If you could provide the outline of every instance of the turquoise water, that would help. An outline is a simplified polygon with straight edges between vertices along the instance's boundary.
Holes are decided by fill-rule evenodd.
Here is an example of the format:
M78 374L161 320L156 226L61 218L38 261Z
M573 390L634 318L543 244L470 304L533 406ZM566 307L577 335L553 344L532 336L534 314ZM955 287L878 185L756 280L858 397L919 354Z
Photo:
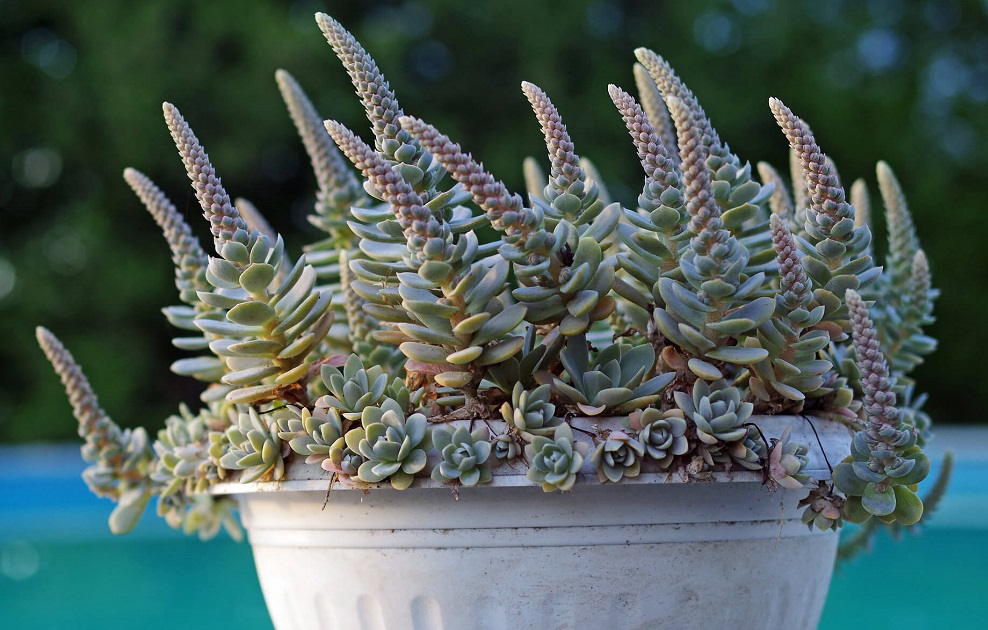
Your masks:
M110 628L168 629L229 628L266 630L271 629L248 546L222 538L205 543L171 531L150 512L135 532L125 537L113 537L105 527L111 503L93 498L79 479L80 462L75 446L31 449L0 448L0 578L0 612L7 628L103 630ZM988 524L988 459L960 460L948 498L921 536L909 535L899 542L880 535L873 549L838 567L820 626L821 630L963 628L985 627L988 614L988 553L984 550Z
M945 629L965 630L988 627L988 554L984 551L987 529L951 529L930 527L920 536L911 536L895 542L885 535L878 539L872 552L858 556L838 566L833 580L820 626L821 630L884 629L908 630ZM862 599L858 594L868 591L874 594Z
M99 630L118 629L165 630L195 630L207 628L271 629L248 545L227 540L202 543L195 539L148 540L130 541L106 540L68 543L50 542L5 544L3 559L3 577L0 581L0 609L6 628Z

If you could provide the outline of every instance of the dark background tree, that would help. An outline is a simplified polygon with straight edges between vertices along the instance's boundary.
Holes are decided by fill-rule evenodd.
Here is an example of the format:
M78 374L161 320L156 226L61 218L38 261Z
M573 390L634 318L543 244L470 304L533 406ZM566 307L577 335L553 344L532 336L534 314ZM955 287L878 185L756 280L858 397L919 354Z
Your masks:
M977 392L988 389L980 323L988 303L988 249L984 246L982 169L988 158L988 4L958 0L803 0L715 0L691 3L602 0L465 2L438 0L395 2L200 2L168 0L79 2L0 2L0 364L4 365L0 404L0 441L71 438L76 430L59 386L33 339L38 323L54 330L83 364L108 411L123 425L161 423L179 401L195 402L198 385L168 373L167 364L182 355L168 343L173 332L157 309L177 302L167 246L120 174L129 165L143 171L165 189L201 236L208 234L160 114L161 101L176 103L196 131L231 193L254 201L295 251L317 235L304 219L314 200L313 179L273 80L276 68L293 72L322 113L360 131L367 127L347 77L313 22L314 11L326 11L341 21L374 55L408 113L426 118L478 156L499 178L520 191L522 157L543 154L539 129L518 85L525 79L541 85L560 108L580 153L595 160L615 198L632 204L642 177L630 144L605 89L612 82L633 90L633 49L645 45L665 56L694 91L723 137L742 158L787 167L787 144L767 108L768 96L780 97L812 126L819 142L839 166L845 185L865 176L877 198L873 165L882 158L896 168L942 295L932 331L942 347L915 375L932 396L928 408L938 422L976 422ZM876 228L877 249L884 250L884 228Z

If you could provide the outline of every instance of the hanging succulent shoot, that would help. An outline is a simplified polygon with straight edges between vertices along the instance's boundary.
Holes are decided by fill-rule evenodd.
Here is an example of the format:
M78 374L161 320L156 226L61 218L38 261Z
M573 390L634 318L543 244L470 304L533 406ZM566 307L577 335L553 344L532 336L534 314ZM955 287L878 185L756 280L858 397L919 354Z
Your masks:
M45 328L37 327L38 342L63 383L79 424L79 435L85 439L81 457L89 464L82 475L91 490L98 496L111 498L118 503L109 520L110 529L115 533L125 533L131 530L139 520L152 493L149 472L152 462L152 455L145 430L141 427L133 431L121 429L102 409L87 379L72 356L52 333Z
M125 178L161 228L172 255L180 305L164 309L168 320L186 333L174 345L199 354L173 363L173 371L206 382L202 408L169 417L152 445L143 429L121 430L100 408L81 370L51 333L39 328L39 342L64 383L84 437L85 478L95 492L120 502L110 521L114 532L131 528L152 495L169 524L208 537L224 525L236 535L230 501L207 494L219 482L264 483L299 477L367 487L449 484L456 491L522 472L545 491L567 491L582 482L614 482L657 471L687 479L758 470L767 485L805 492L803 522L824 529L872 518L909 526L924 513L915 489L930 467L922 449L931 425L909 373L936 345L926 334L936 293L900 184L883 162L877 172L890 237L885 269L872 262L868 189L856 181L849 203L833 163L823 154L808 126L776 98L769 105L791 148L790 181L767 164L758 164L758 181L716 132L693 93L657 53L639 48L634 73L638 99L614 84L607 87L645 175L640 194L627 206L610 198L597 170L578 154L559 109L535 83L521 83L544 138L549 160L547 172L532 157L523 161L527 197L511 191L459 145L420 117L406 115L373 58L340 23L320 13L316 22L353 83L374 136L370 143L334 119L324 122L291 74L278 70L276 81L315 170L316 206L310 221L325 234L294 261L274 226L244 199L233 203L197 138L174 105L164 104L165 118L214 239L209 256L164 193L137 170L126 169ZM790 429L764 436L759 414L800 413L842 422L855 430L850 457L836 466L832 479L815 479L805 470L812 445L792 441Z
M867 418L867 427L854 435L852 442L852 454L834 469L834 480L837 488L847 496L844 512L847 519L853 522L864 522L873 516L907 525L915 524L923 514L923 503L916 494L916 485L926 477L930 468L930 462L917 445L916 428L904 421L896 405L896 397L886 361L881 351L874 326L863 300L852 288L847 290L847 299L853 333L854 348L864 394L863 408Z

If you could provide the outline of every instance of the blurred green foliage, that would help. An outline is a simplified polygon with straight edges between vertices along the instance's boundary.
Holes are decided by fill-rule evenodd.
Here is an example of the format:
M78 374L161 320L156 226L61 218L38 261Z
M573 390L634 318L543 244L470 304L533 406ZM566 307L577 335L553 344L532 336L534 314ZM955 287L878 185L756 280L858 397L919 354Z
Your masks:
M248 3L166 0L77 2L0 0L0 355L0 441L72 438L76 429L59 384L35 343L33 329L41 323L59 335L87 371L104 406L120 424L158 427L179 401L194 403L199 386L169 373L166 365L182 355L168 344L171 331L158 308L177 302L167 246L120 174L129 165L145 172L166 190L202 237L207 231L160 114L161 101L175 102L196 131L231 194L253 200L295 251L316 235L304 220L314 200L312 176L274 83L274 70L285 67L299 79L322 113L360 131L367 128L347 78L311 17L324 10L343 22L376 58L408 113L424 117L472 151L514 190L522 189L520 163L526 155L542 156L541 134L518 85L525 79L542 86L561 110L580 153L595 160L615 198L633 204L642 179L633 149L605 90L611 81L632 90L633 48L647 45L667 58L696 94L723 137L741 157L787 169L787 144L768 111L767 97L778 96L813 127L818 141L840 168L846 186L863 175L877 198L873 166L881 158L893 165L904 186L941 295L932 332L942 347L916 374L921 386L932 394L928 409L937 422L981 422L978 392L988 390L981 309L988 308L988 248L984 247L983 167L988 158L988 2L953 0L714 0L692 3L606 0L463 2L452 0L385 2L260 1ZM885 232L879 225L875 239L882 250Z

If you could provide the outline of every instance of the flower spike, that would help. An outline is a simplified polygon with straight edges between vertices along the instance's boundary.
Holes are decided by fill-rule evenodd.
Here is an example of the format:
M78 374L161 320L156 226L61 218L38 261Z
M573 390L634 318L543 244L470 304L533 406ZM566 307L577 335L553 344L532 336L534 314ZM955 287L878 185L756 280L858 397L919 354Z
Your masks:
M310 160L318 185L316 208L316 216L311 220L335 237L344 239L349 243L354 236L344 224L351 205L358 205L364 196L361 186L323 126L323 120L318 114L310 100L291 74L284 70L278 70L275 75L278 86Z
M812 300L812 286L802 266L799 253L795 241L784 220L779 214L773 214L770 220L772 235L773 246L775 250L779 267L780 286L778 295L780 304L788 311L800 308L807 308Z
M442 134L431 125L417 118L406 116L400 119L402 126L430 152L450 174L470 192L474 200L487 214L495 228L502 232L508 228L502 222L506 212L520 212L523 202L518 194L510 193L502 182L497 180L457 144L451 141L448 136Z
M403 229L410 229L415 221L425 221L431 214L423 205L424 201L421 197L382 156L343 125L333 120L326 120L325 126L330 135L347 158L361 171L363 175L380 193L385 201L390 203Z
M899 302L898 298L909 282L913 260L919 246L914 223L899 182L889 165L881 160L877 166L877 175L881 196L886 209L885 215L888 232L888 253L886 261L890 293L887 297Z
M557 109L542 89L530 82L522 82L522 90L532 106L543 132L551 163L549 186L559 194L568 191L574 183L585 180L586 176L579 164L579 157L574 151L573 143Z
M871 240L857 236L854 226L854 208L847 202L835 168L826 158L817 144L808 125L796 116L779 99L771 98L769 102L771 110L787 138L799 161L809 196L810 207L806 217L805 229L813 244L827 241L827 245L820 250L831 269L839 268L847 253L857 253Z
M99 404L96 396L86 376L69 352L55 335L45 328L40 326L36 328L37 340L62 382L79 424L79 432L83 437L100 429L109 434L119 432L119 429L109 418Z
M723 158L730 156L730 151L723 143L692 92L675 73L669 63L659 55L646 48L638 48L635 52L637 58L655 82L671 112L670 99L676 99L683 102L684 106L695 113L696 123L704 142L708 147L711 154Z
M706 162L709 148L705 143L703 137L703 128L699 118L703 113L698 110L690 108L687 103L674 97L670 102L670 111L676 126L680 153L682 160L681 168L687 201L686 208L690 216L689 229L692 234L698 235L707 230L716 233L722 231L721 212L711 188L711 174ZM708 239L697 240L698 253L706 253L713 243Z
M612 83L608 88L609 95L619 111L632 138L642 165L648 179L653 182L666 183L666 180L674 179L673 185L678 184L678 178L675 172L675 165L672 161L666 148L641 107L632 96Z
M248 241L248 226L231 202L229 197L200 143L178 109L170 103L163 103L163 109L165 118L173 139L185 165L187 173L193 184L197 198L209 223L217 253L226 242L235 241L246 245Z
M543 219L541 213L534 209L524 207L521 196L510 192L501 181L497 180L458 145L430 125L417 118L405 116L401 120L402 126L410 132L473 197L475 203L483 209L493 228L505 234L505 241L521 252L527 252L526 245L530 236L539 230L544 233L543 255L551 249L554 241L552 234L544 232Z
M522 82L522 88L532 107L542 129L550 160L550 174L542 198L532 197L532 202L544 212L548 226L553 228L562 220L579 227L580 234L586 233L587 224L600 217L598 238L603 238L614 228L619 218L619 208L615 205L608 211L601 212L604 206L599 186L581 165L581 160L574 150L574 146L558 111L542 89L530 82Z
M118 503L108 521L114 534L127 533L137 524L151 495L147 474L153 458L145 429L123 430L102 410L86 377L70 353L52 333L43 327L37 327L36 336L40 346L62 381L79 425L79 435L87 441L81 450L83 459L92 464L84 471L83 476L91 490L99 496L110 498Z
M679 161L679 156L676 150L677 144L675 129L670 117L668 109L657 86L642 63L634 63L633 71L640 102L647 119L654 129L656 134L672 160L678 165Z
M404 114L392 90L374 60L356 39L338 22L324 13L316 13L316 20L325 37L343 64L364 106L366 115L372 126L377 149L386 155L388 159L410 163L410 157L418 153L415 141L401 128L398 119ZM405 156L398 150L404 145L413 145L411 150L402 150L412 155Z
M860 296L854 290L848 290L846 296L852 329L852 338L855 351L855 360L861 374L861 383L864 396L864 408L876 439L883 426L895 426L899 419L899 412L895 407L896 395L892 388L894 384L885 359L880 347L874 325L869 315L867 306Z
M124 172L124 178L143 203L161 229L170 247L175 268L175 282L183 302L192 306L201 306L195 291L211 289L205 278L205 270L208 259L197 238L193 235L190 227L165 194L144 174L132 168L127 168Z

